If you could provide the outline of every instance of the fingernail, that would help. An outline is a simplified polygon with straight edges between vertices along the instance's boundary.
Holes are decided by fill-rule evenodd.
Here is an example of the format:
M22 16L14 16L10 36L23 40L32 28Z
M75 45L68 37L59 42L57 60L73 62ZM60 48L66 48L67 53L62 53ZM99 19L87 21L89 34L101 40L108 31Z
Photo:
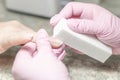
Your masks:
M61 40L53 38L52 39L51 37L50 42L53 48L57 48L61 46L63 43Z

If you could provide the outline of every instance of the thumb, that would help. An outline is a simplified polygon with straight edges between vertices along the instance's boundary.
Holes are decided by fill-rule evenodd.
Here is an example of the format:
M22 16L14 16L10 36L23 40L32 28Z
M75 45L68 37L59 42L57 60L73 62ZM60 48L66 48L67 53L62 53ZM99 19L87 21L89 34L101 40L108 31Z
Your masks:
M100 32L101 32L100 26L99 28L96 22L95 24L95 22L91 20L89 20L81 19L83 20L79 19L68 19L67 22L67 26L68 24L69 28L78 33L92 34L98 34Z
M52 50L49 40L49 37L47 33L44 29L40 29L37 34L36 39L37 49L39 54L37 55L42 54L46 54L51 52Z

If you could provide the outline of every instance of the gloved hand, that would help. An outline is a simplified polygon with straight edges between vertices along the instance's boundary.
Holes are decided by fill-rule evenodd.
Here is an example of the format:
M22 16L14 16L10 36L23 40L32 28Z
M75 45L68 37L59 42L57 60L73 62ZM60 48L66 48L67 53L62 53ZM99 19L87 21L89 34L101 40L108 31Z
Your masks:
M17 21L10 21L8 22L1 22L0 25L0 53L2 53L8 49L9 48L13 46L20 45L21 44L25 44L27 42L31 41L35 33L33 30L25 26Z
M58 23L61 18L66 18L67 20L67 24L69 27L69 28L78 33L88 34L96 36L99 40L108 45L112 47L113 51L113 54L120 54L120 19L116 16L111 13L105 9L99 6L94 4L75 2L71 2L69 3L61 10L59 14L56 15L51 18L50 23L53 27Z
M56 56L50 44L48 35L45 30L41 29L37 34L36 41L36 43L28 42L30 43L28 43L24 46L22 48L18 53L17 55L12 69L15 80L70 80L67 69L63 63L62 63L60 59L58 59L59 56L56 57ZM57 52L61 53L65 50L60 50ZM58 48L55 49L58 50Z

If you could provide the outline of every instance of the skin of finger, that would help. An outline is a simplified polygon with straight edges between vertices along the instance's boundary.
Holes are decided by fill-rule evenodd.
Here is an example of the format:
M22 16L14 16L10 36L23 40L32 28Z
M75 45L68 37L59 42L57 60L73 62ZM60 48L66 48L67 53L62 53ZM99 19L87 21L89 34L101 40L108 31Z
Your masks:
M20 23L14 21L10 21L8 22L4 22L0 23L0 28L3 30L0 31L1 35L1 36L0 40L1 38L0 42L2 43L1 45L2 49L3 47L5 52L8 48L9 48L13 46L21 44L25 44L27 42L31 40L32 36L32 34L36 33L31 29L25 26ZM28 35L28 37L25 36L24 38L24 35ZM7 34L10 33L12 34ZM30 32L30 37L29 35Z

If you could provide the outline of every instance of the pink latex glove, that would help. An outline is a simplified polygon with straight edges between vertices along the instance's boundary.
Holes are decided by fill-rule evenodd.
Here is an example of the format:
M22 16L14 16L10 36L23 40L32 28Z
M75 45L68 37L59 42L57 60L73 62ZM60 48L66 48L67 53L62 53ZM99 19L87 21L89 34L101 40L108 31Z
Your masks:
M53 27L58 23L61 18L66 18L67 20L67 24L69 27L69 28L78 33L88 34L96 36L99 40L108 45L112 47L113 51L113 54L120 54L120 19L105 9L99 6L94 4L75 2L71 2L69 3L61 10L59 14L56 15L51 18L50 23Z
M27 43L26 45L22 47L20 51L18 53L15 60L12 70L15 80L70 80L67 69L65 66L57 56L56 58L54 51L53 53L53 49L52 49L50 44L48 35L45 30L42 29L38 32L36 40L36 44L31 42ZM60 53L63 51L59 51Z

